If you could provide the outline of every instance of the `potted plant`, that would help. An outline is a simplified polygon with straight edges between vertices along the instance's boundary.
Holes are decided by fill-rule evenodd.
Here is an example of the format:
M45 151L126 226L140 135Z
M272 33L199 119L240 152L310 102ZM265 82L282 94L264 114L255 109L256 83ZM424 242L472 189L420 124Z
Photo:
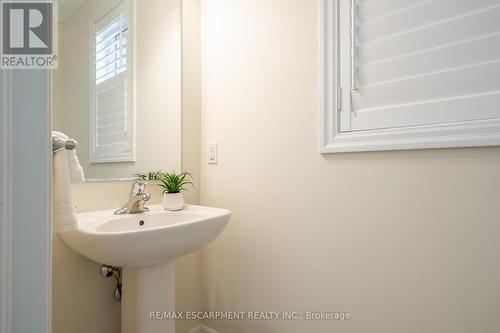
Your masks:
M167 172L161 174L159 181L159 185L163 190L163 205L164 209L172 211L176 211L184 209L185 203L184 198L182 192L188 184L194 187L194 184L191 182L192 176L189 172L183 172L179 174L173 172L169 173Z
M145 180L153 181L157 181L161 179L162 175L162 171L150 171L152 172L142 173L137 173L133 175L134 179L136 180L140 180L147 181Z

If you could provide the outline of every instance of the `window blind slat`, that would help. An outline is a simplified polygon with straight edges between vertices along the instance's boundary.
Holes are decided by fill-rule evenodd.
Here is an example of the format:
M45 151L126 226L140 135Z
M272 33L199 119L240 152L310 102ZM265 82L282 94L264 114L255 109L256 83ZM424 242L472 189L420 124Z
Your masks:
M106 117L102 117L96 121L96 128L102 127L110 125L117 123L124 122L124 117L122 113L118 113L120 114L113 114Z
M120 28L120 21L119 17L117 17L105 27L97 32L96 35L96 42L97 44L103 41L111 35L115 34Z
M470 16L474 16L486 12L493 10L500 6L497 0L440 0L436 1L427 2L420 6L416 6L396 14L380 19L363 23L358 26L358 40L360 44L371 43L396 36L402 35L430 27L436 25L441 25ZM360 11L363 5L360 5Z
M96 51L100 51L101 50L113 42L116 41L116 37L119 36L121 30L123 34L127 34L128 32L128 27L124 26L118 26L117 29L112 31L107 34L107 36L98 41L96 37L96 43L95 47Z
M117 60L115 55L114 57L110 57L109 61L108 62L104 61L101 62L96 64L96 78L98 79L103 76L107 75L110 71L115 71L117 66Z
M120 115L122 119L124 118L123 114L123 110L125 107L125 103L123 102L119 102L107 107L100 107L98 117L97 116L98 124L101 120L105 120L105 119L116 115Z
M359 65L365 65L399 56L411 54L424 50L436 48L446 45L493 34L500 32L500 7L473 15L463 17L459 19L432 26L416 31L371 43L360 45L357 51Z
M126 65L118 65L121 63L117 63L110 66L105 67L105 69L98 72L97 76L97 80L99 84L107 80L116 76L122 72L126 70Z
M98 135L108 133L113 133L122 131L123 133L123 129L126 123L123 121L119 121L107 125L97 126Z
M359 67L358 71L359 75L359 83L362 85L371 85L383 82L392 81L409 77L434 73L442 71L490 62L500 59L500 33L492 35L443 46L435 49L423 50L418 53L364 66Z
M116 75L118 74L117 71L120 67L125 67L126 65L127 64L122 64L122 60L124 60L123 58L119 58L110 63L104 64L103 63L102 67L97 69L96 76L97 79L101 78L113 72L115 76Z
M118 142L120 143L110 144L102 144L97 147L99 151L95 154L100 158L113 160L113 157L122 157L123 154L128 153L132 150L131 149L130 146L128 142Z
M123 105L124 101L123 99L124 97L124 93L120 91L115 91L113 92L109 92L106 94L100 94L99 99L97 102L97 106L101 109L104 110L104 109L118 105Z
M98 136L98 145L116 144L118 143L127 142L128 137L127 139L126 133L122 131L118 133L109 133L103 134Z
M416 126L454 122L491 119L500 117L498 105L500 105L500 91L477 95L461 96L453 99L429 100L423 102L404 105L398 105L387 108L381 108L364 111L360 111L352 119L352 131L358 131L391 128Z
M96 102L102 103L106 101L106 99L111 99L116 101L117 97L120 101L124 93L125 79L124 75L120 75L122 76L117 76L112 79L105 82L98 86L96 93L101 98Z
M96 61L97 63L111 55L116 55L121 56L122 54L126 55L126 50L127 42L125 39L121 41L122 45L120 47L120 43L121 42L117 41L110 45L105 49L101 51L96 53ZM99 68L98 64L96 68Z
M353 111L357 111L385 106L414 103L418 103L427 100L458 97L464 95L480 94L485 92L500 91L500 60L497 61L474 66L441 72L389 82L385 82L370 86L361 86L358 91L352 93L352 103Z
M360 23L365 23L369 21L374 21L383 18L392 16L413 8L419 6L423 5L427 3L432 2L432 0L379 0L375 1L365 0L357 0L358 8L358 18Z
M94 50L97 55L101 54L104 51L109 49L110 48L115 48L113 49L119 48L121 42L124 46L126 44L128 35L127 31L126 31L122 34L122 38L120 42L119 36L119 32L118 30L115 34L104 43L97 45L95 45Z

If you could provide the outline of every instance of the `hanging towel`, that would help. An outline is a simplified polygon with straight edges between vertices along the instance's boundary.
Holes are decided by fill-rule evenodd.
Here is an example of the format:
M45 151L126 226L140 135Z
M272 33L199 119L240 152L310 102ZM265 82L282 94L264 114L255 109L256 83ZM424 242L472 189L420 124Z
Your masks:
M75 150L61 149L53 154L53 223L55 232L62 232L72 228L77 222L77 217L74 210L71 189L71 184L80 183L84 181L84 175L83 170L78 160ZM70 139L61 132L53 132L53 134L65 140Z
M71 150L63 150L67 155L69 171L70 176L71 184L77 184L85 182L84 172L78 159L76 149ZM55 135L66 140L70 138L63 133L55 131L53 131L53 135Z

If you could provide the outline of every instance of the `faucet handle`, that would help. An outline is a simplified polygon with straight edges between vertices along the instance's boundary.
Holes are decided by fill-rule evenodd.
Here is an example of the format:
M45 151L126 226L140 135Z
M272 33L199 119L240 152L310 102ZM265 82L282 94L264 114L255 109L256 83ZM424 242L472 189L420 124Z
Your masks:
M149 211L150 208L144 207L145 203L150 200L151 196L150 194L145 193L147 182L145 181L134 181L132 184L129 196L128 202L120 209L113 214L117 215L130 214L141 213Z
M130 195L133 196L144 194L146 189L147 183L146 181L134 181L132 184L131 188Z

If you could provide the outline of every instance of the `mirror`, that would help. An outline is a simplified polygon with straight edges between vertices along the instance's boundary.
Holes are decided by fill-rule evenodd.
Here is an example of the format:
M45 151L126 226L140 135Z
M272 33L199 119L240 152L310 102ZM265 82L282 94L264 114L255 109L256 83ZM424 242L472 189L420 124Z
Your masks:
M105 181L130 179L134 173L156 170L180 170L181 164L181 0L59 0L59 67L52 73L53 107L53 130L62 132L79 143L77 153L88 181Z

